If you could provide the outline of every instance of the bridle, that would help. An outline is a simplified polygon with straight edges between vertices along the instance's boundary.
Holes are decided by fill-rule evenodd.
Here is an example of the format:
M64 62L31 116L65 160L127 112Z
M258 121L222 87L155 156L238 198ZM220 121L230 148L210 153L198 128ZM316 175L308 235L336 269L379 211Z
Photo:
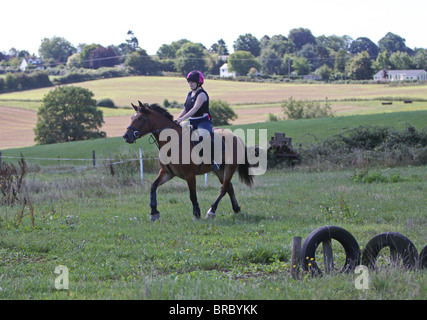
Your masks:
M142 120L142 124L138 127L143 128L147 120L149 124L150 130L146 132L141 133L138 128L136 128L132 126L128 126L127 129L132 131L136 143L136 139L148 134L158 134L164 130L171 128L180 124L178 124L175 119L172 125L159 129L155 129L154 131L151 122L151 120L148 116L143 118L142 114L138 119L139 120L143 119ZM151 143L151 144L155 142L158 147L160 147L159 146L156 140L152 135L149 142ZM138 110L141 114L142 112Z

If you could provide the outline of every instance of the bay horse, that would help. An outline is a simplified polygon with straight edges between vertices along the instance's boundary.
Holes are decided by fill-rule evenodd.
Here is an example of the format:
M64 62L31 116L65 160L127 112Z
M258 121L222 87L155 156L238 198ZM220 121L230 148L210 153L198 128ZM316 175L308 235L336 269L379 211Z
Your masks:
M150 205L151 209L150 220L154 221L160 218L160 214L157 208L157 197L156 195L158 187L162 185L171 179L176 176L186 181L188 186L193 209L193 214L198 220L200 217L200 208L197 200L196 185L196 175L204 174L212 170L212 164L204 162L198 163L192 157L188 163L182 161L184 156L190 151L184 149L183 127L173 120L173 116L165 109L156 104L151 105L139 102L139 106L131 104L136 112L131 118L131 124L127 127L127 131L123 136L124 141L128 143L133 143L139 138L149 134L153 136L159 149L159 161L162 156L162 149L168 142L161 138L161 133L167 129L172 131L178 135L179 139L177 146L179 149L179 157L180 161L176 163L171 162L167 163L160 162L160 170L157 177L151 185L150 194ZM242 140L232 133L231 131L215 128L214 133L218 135L222 141L232 141L233 151L229 153L230 149L222 153L222 160L221 165L218 170L214 172L222 185L219 194L206 214L206 218L215 218L217 206L225 194L228 193L231 200L233 210L236 214L241 210L236 199L234 190L231 180L237 169L240 180L248 186L252 186L253 182L254 176L249 174L250 165L247 159L247 150ZM193 150L195 146L193 144L189 144L190 149ZM241 153L239 154L238 150L243 150L243 160Z

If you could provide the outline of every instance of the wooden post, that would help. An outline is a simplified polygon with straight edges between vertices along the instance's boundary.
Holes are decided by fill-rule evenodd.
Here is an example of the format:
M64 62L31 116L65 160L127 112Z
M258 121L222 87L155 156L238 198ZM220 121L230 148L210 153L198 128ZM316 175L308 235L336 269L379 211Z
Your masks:
M327 240L322 242L323 250L323 255L325 267L325 271L327 274L331 274L334 268L333 260L332 249L331 239Z
M92 155L93 163L93 167L97 166L96 165L95 150L93 150Z
M301 261L301 244L302 238L300 237L293 237L292 242L291 264L291 268L290 271L291 275L294 279L298 279L299 277L299 272Z
M143 183L143 162L142 153L142 149L140 146L139 150L140 160L139 158L140 162L140 169L141 183Z

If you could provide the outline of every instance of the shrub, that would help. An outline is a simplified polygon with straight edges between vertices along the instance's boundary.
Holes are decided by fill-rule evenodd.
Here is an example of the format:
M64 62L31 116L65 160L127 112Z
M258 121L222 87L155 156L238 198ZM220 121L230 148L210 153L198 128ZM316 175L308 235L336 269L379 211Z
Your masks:
M229 125L229 121L237 119L237 115L236 114L226 102L221 100L214 100L210 101L210 111L212 118L212 125L216 126L225 125Z
M112 99L108 98L103 98L105 99L98 100L96 105L100 107L115 108L116 108L116 107Z
M295 100L292 96L289 99L282 102L282 108L287 118L292 119L299 119L318 118L333 117L334 115L331 109L330 104L326 98L325 106L321 106L319 102L299 100Z
M427 129L419 131L409 124L404 130L400 131L387 127L371 126L360 126L344 131L337 135L332 136L316 144L300 150L301 157L305 163L316 162L325 162L343 165L363 165L371 163L390 165L405 164L422 165L427 163Z

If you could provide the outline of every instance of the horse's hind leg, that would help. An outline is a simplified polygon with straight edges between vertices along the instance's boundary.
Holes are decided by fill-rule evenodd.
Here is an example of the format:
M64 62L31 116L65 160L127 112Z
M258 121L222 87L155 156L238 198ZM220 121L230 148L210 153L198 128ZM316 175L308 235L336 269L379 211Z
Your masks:
M150 205L151 209L150 218L151 221L154 221L160 218L160 214L158 210L157 209L157 188L166 182L173 178L173 175L161 169L159 172L158 176L152 184L151 186L150 193Z
M220 193L215 201L209 210L206 215L206 218L215 218L216 214L216 210L219 203L225 194L225 193L229 192L230 198L232 202L233 209L235 212L239 212L240 208L237 203L235 196L233 187L231 183L231 179L235 171L235 167L234 169L226 166L224 170L224 175L218 174L217 175L220 180L222 184L220 191Z
M239 206L235 196L234 189L232 183L230 182L228 190L228 194L229 194L232 205L233 211L236 213L240 212L240 206Z
M228 192L231 202L233 210L236 213L240 212L240 207L238 204L235 194L233 186L233 185L230 181L229 186L227 192ZM224 170L222 167L220 170L215 172L221 184L223 184L224 178Z

